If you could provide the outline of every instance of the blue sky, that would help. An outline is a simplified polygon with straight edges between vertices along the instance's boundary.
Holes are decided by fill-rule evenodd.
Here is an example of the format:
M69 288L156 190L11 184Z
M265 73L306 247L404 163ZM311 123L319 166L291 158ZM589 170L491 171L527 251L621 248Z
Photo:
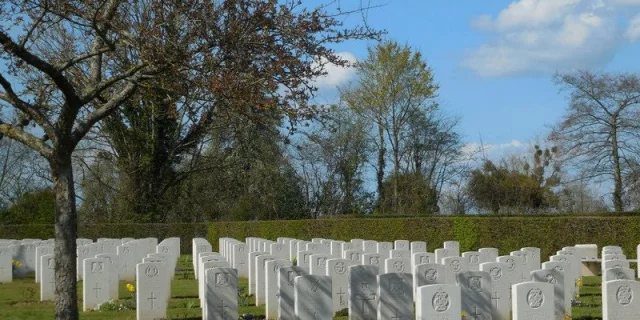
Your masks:
M388 30L386 38L408 44L421 51L434 72L436 80L441 86L439 100L446 113L462 117L460 130L469 143L478 143L482 137L483 142L503 151L517 151L525 148L527 144L547 135L548 126L558 122L566 107L566 94L551 82L553 73L582 69L617 72L621 71L640 72L640 0L527 0L497 1L371 0L372 5L387 3L384 7L369 10L367 22L375 28ZM331 69L330 74L320 82L324 88L321 99L329 99L335 92L329 89L353 79L353 72ZM348 42L335 47L346 56L361 60L367 56L366 48L371 42ZM345 9L354 8L360 1L343 1L339 4ZM348 24L360 22L361 17L353 16L346 20Z

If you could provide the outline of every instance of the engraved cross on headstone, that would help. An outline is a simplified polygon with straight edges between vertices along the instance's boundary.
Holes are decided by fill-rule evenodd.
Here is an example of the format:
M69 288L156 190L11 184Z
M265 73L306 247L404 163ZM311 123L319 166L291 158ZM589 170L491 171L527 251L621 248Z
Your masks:
M393 320L401 320L403 319L401 315L400 317L398 314L398 309L395 307L394 306L395 316L390 319Z
M474 307L475 310L473 314L471 315L475 317L472 318L476 320L482 319L480 317L482 314L478 311L478 307Z
M498 306L498 301L502 298L498 296L498 292L496 292L498 291L494 292L492 297L490 298L494 301L496 309Z
M345 291L344 293L344 288L342 287L340 287L340 289L337 293L339 297L340 301L340 305L344 305L345 303L344 296L346 293Z
M93 289L96 294L96 298L99 298L99 291L103 289L99 286L99 283L96 283L95 287Z
M155 293L151 292L151 297L146 300L149 300L150 302L152 311L154 308L154 306L155 300L159 299L156 297L154 297L154 294Z
M220 314L224 320L225 317L226 319L226 309L224 309L228 307L228 305L225 305L224 300L220 300L221 303L219 307L220 307Z

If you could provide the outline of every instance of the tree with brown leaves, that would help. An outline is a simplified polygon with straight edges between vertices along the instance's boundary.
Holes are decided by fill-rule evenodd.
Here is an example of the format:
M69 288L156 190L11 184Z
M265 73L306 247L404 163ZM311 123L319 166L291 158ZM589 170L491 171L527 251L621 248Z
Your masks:
M100 121L116 112L150 81L161 79L173 80L163 88L176 106L177 118L183 123L177 152L195 145L213 122L219 109L240 112L246 108L273 109L293 117L313 112L307 103L315 91L311 80L325 73L323 62L344 66L348 62L336 55L327 45L345 40L377 37L378 33L363 27L344 29L335 14L328 13L326 6L311 10L300 7L300 1L222 0L201 1L43 0L6 0L0 8L0 62L0 102L13 113L4 112L0 124L0 135L16 140L35 150L48 161L56 199L55 258L56 319L78 319L76 269L77 215L71 156L78 145ZM185 88L200 88L184 97ZM175 97L190 98L188 103Z

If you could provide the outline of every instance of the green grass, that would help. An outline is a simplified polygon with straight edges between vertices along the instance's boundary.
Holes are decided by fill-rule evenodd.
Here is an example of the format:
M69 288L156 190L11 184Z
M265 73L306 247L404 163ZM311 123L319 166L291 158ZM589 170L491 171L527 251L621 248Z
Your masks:
M33 276L22 279L14 279L13 283L7 284L0 284L0 319L7 320L31 320L50 319L54 317L54 302L39 302L39 285L35 283ZM201 319L201 311L199 301L197 297L197 284L194 278L193 273L191 256L182 256L179 261L175 277L172 282L171 295L172 295L166 315L171 319L193 320ZM600 277L585 277L580 297L581 305L573 306L573 320L584 320L601 319L601 293ZM103 320L136 320L135 310L127 310L125 311L102 311L80 312L80 319ZM240 301L239 314L264 315L264 307L255 307L253 296L248 296L245 301ZM131 293L126 290L126 282L120 282L120 302L133 304ZM241 278L239 282L239 290L246 292L248 284L247 279ZM80 281L78 291L80 299L82 299L82 283ZM335 320L348 320L346 316L334 317Z

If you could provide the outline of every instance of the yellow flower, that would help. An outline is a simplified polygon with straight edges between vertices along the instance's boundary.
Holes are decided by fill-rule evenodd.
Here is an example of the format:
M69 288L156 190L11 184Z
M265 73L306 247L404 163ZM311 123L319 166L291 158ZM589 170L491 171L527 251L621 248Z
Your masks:
M577 285L580 289L583 285L582 278L579 278L577 282Z
M135 292L135 286L133 284L129 283L128 284L127 282L126 287L129 292Z
M467 317L466 311L465 313L464 310L461 314L461 317L464 319L468 318Z
M19 268L23 265L22 264L21 261L13 259L15 260L12 261L15 266Z

